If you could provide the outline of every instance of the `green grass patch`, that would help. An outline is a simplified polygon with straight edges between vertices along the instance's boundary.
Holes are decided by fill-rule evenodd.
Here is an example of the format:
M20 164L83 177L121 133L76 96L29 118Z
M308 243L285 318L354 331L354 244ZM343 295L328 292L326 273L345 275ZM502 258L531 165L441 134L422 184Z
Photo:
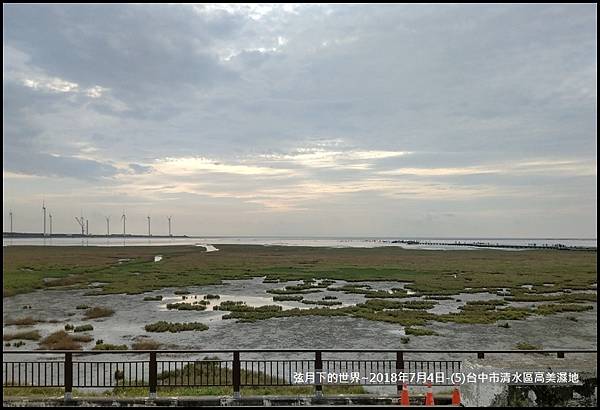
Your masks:
M236 301L226 301L213 308L215 310L223 310L233 312L244 312L249 313L253 312L276 313L282 311L283 307L276 305L267 305L255 307L251 306L247 306L244 302Z
M92 331L94 329L92 325L88 324L85 325L77 326L73 329L75 333L76 332Z
M148 332L167 332L175 333L185 331L203 331L209 328L207 325L200 323L195 322L187 323L175 323L163 321L160 321L155 323L146 325L144 329Z
M404 302L400 301L395 301L380 299L370 299L365 302L357 305L355 307L367 309L375 311L395 309L410 309L425 310L433 308L438 302L432 301L408 301Z
M206 310L206 306L203 304L180 303L179 303L170 303L166 305L167 309L172 310L190 310L201 311Z
M410 327L406 327L404 332L408 335L421 336L433 335L437 335L438 334L434 331L429 329L421 328Z
M528 308L522 308L508 307L501 309L494 310L480 309L464 309L459 313L450 313L436 316L433 320L444 322L450 322L466 324L493 324L499 321L510 320L522 320L535 313L534 311Z
M300 295L276 295L272 297L273 301L299 301L303 300L304 297Z
M314 305L329 306L342 305L342 302L338 301L324 300L312 301L314 300L302 300L301 303L305 304Z
M128 346L123 344L124 345L119 345L102 343L94 346L93 350L128 350Z
M536 294L523 293L508 297L504 298L509 301L524 302L532 302L553 301L561 303L588 302L597 302L597 295L590 293L569 293L558 295Z
M508 303L504 300L479 300L477 301L468 301L467 300L466 305L475 306L493 306L493 307L506 305Z
M454 298L450 296L440 295L428 295L424 296L424 299L429 300L453 300Z
M581 312L589 310L593 310L593 306L588 305L572 304L546 304L535 307L535 312L541 315L550 315L558 313L567 312Z

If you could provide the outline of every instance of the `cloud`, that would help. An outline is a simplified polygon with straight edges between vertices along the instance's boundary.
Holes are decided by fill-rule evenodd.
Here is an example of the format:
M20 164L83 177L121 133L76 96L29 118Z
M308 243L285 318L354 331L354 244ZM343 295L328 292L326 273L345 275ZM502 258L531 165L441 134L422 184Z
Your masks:
M541 232L593 232L595 217L597 106L596 5L587 5L283 5L36 5L12 4L5 7L3 86L4 169L10 198L32 199L31 186L38 192L50 191L62 202L77 185L78 199L99 210L108 204L177 203L190 227L196 226L195 209L222 215L206 223L218 234L225 210L241 218L236 225L284 231L288 221L268 216L269 212L298 215L290 226L305 233L324 231L329 220L331 232L369 231L369 223L357 224L366 214L379 231L436 230L436 219L425 215L451 215L455 225L504 232L507 219L520 221L519 229ZM528 208L557 218L535 223L522 211ZM249 215L261 223L252 226Z
M316 148L298 148L294 152L286 154L267 154L260 156L271 163L290 163L312 168L361 169L368 169L374 161L381 159L398 157L410 154L409 152L401 151L393 151L371 150L367 151L357 150L335 151L318 147Z
M12 151L5 154L4 159L4 169L19 174L43 176L44 177L70 177L94 180L95 179L111 177L117 174L117 168L109 164L97 161L57 155L45 154L27 154L26 156L19 152Z
M141 174L143 173L147 173L151 172L153 168L150 166L146 166L138 164L132 163L131 163L127 166L135 173Z
M566 160L558 160L554 161L542 160L529 160L531 161L500 164L493 164L482 166L439 168L430 167L428 168L400 168L391 170L379 171L379 175L410 175L427 177L438 176L444 177L449 176L480 175L483 174L500 174L518 176L536 175L585 176L592 176L596 175L597 169L596 161Z
M158 172L164 174L179 175L183 175L202 172L211 173L219 173L260 176L261 175L275 175L290 174L291 171L284 169L280 169L268 167L238 164L229 164L216 161L208 158L196 157L185 157L181 158L167 158L155 161L153 168Z

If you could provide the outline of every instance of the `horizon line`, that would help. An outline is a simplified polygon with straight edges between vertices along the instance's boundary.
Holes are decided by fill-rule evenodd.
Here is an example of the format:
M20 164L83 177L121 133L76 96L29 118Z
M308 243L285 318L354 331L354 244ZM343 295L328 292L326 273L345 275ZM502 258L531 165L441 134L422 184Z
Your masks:
M124 235L121 233L111 233L110 235L102 234L97 234L83 235L83 237L104 237L108 236L113 237L154 237L219 238L279 238L302 239L468 239L523 240L597 240L597 237L532 236L533 237L513 236L430 236L402 236L380 235L351 235L347 236L341 235L332 235L328 236L318 235L223 235L171 234L153 234L149 236L145 234L128 233ZM9 235L37 235L44 236L43 232L9 232L3 231L3 236ZM81 233L52 233L52 236L81 236Z

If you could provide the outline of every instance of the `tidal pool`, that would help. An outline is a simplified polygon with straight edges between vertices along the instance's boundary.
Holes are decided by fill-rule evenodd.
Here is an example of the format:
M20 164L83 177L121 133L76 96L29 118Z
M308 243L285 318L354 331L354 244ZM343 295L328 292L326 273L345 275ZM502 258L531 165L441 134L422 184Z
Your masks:
M83 346L84 350L93 349L96 339L102 339L105 343L130 345L136 341L147 338L160 342L164 349L198 350L253 349L429 349L434 350L457 349L513 349L516 343L527 342L549 348L578 348L595 349L597 345L597 312L595 303L593 310L582 312L570 312L549 316L532 316L520 321L509 321L510 329L500 328L497 324L487 325L432 322L425 327L438 332L437 336L411 336L407 344L400 342L405 333L401 325L348 317L328 317L312 316L276 318L248 323L238 323L234 320L223 320L222 316L229 312L212 310L213 306L225 301L243 301L250 306L278 305L285 309L315 307L295 301L274 302L267 290L303 283L299 281L276 283L264 283L262 277L245 280L222 281L224 284L184 288L191 293L184 295L175 295L182 288L166 288L136 295L116 294L94 296L85 294L89 290L45 290L3 298L3 323L10 319L30 316L45 321L32 326L4 325L4 333L36 329L42 337L64 328L67 323L75 325L92 324L94 329L88 332L95 340ZM463 293L446 300L436 300L437 304L427 311L438 314L456 312L468 301L503 299L494 293ZM144 325L161 320L172 322L202 322L210 327L205 331L189 331L177 333L151 333L145 331ZM350 294L322 289L321 292L302 294L306 300L321 300L326 296L335 296L345 307L366 301L362 294ZM220 299L210 299L206 311L168 310L166 303L200 301L208 294L218 294ZM84 320L84 309L75 309L79 305L111 307L115 312L111 317ZM5 347L4 360L19 360L24 357L5 352L12 350L33 350L38 348L37 341L26 341L21 348ZM389 290L393 288L404 288L405 283L391 282L360 282L376 290ZM97 360L143 359L141 354L115 355L96 355ZM168 354L160 355L180 360L198 360L215 354L203 353L184 357ZM246 353L245 359L273 359L272 354ZM341 358L353 359L370 358L372 354L355 354L349 355L334 354ZM367 391L392 393L394 389L371 386ZM532 306L540 302L512 302L511 306ZM423 357L430 359L450 359L449 355L440 354ZM161 301L144 301L144 296L163 296ZM311 354L294 354L296 358L312 358ZM332 286L338 287L349 283L336 280ZM396 300L423 300L423 297L410 297ZM41 360L41 355L34 355L28 360ZM231 358L226 354L216 354L220 359ZM567 316L575 317L578 321L566 320Z
M510 321L511 329L501 329L495 325L471 325L432 322L426 326L438 332L440 336L412 336L408 345L400 344L400 336L404 336L404 328L400 325L347 317L298 317L276 318L249 323L238 323L234 320L221 319L228 311L213 311L213 306L225 301L244 301L248 306L278 305L285 309L298 308L307 309L316 306L294 301L273 301L267 290L303 283L299 281L279 283L263 283L263 278L223 281L224 284L184 288L191 293L183 296L174 294L181 288L166 288L136 295L117 294L86 296L86 290L45 290L3 298L3 321L29 316L45 321L33 326L4 326L4 333L35 329L39 330L42 337L61 329L68 323L73 325L92 324L94 328L90 335L107 343L131 345L136 337L148 336L168 347L183 349L227 348L288 348L292 347L313 348L429 348L434 349L461 348L495 348L509 349L522 340L548 347L596 348L596 308L586 312L570 312L549 316L534 316L522 321ZM500 300L501 296L491 293L465 293L453 296L448 300L439 300L429 312L439 314L455 312L469 300ZM162 320L173 322L200 322L209 325L209 330L200 332L150 333L145 331L144 325ZM363 295L324 290L320 292L304 294L304 299L318 301L327 296L335 296L345 307L366 301ZM203 299L205 294L219 294L221 299L210 300L206 311L166 310L166 303L184 302L192 303ZM79 305L111 307L115 312L111 317L87 320L83 317L85 310L75 308ZM362 282L377 290L404 287L400 282ZM533 306L540 302L510 302L511 306ZM37 348L37 342L27 340L23 350ZM144 296L164 296L161 301L143 301ZM410 297L396 300L422 300L422 297ZM335 281L335 288L348 283L342 281ZM90 342L83 347L90 350L96 342ZM564 320L568 316L575 316L578 321ZM553 338L548 338L548 329L552 329Z

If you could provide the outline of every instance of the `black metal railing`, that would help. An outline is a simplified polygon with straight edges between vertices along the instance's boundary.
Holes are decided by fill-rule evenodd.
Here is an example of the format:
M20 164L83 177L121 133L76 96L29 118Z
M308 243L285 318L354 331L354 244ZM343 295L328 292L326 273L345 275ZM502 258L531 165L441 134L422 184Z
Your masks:
M3 351L4 355L30 356L30 360L3 360L3 387L64 387L65 398L70 397L74 388L147 388L151 397L156 395L158 387L232 387L234 397L240 398L241 387L298 386L313 386L316 395L320 395L324 385L396 386L399 392L402 388L403 382L394 377L390 378L384 375L415 372L438 373L446 375L460 371L462 362L458 357L475 357L485 359L486 355L502 355L531 354L556 355L556 359L564 359L566 354L596 354L596 350L500 350L492 351L470 350L333 350L232 350L88 351ZM90 357L95 359L99 355L107 355L119 360L85 360ZM433 385L447 386L452 383L437 382ZM221 355L201 358L195 358L206 354ZM439 359L450 355L453 360ZM431 355L438 356L430 359L422 358ZM130 360L125 358L135 356Z

